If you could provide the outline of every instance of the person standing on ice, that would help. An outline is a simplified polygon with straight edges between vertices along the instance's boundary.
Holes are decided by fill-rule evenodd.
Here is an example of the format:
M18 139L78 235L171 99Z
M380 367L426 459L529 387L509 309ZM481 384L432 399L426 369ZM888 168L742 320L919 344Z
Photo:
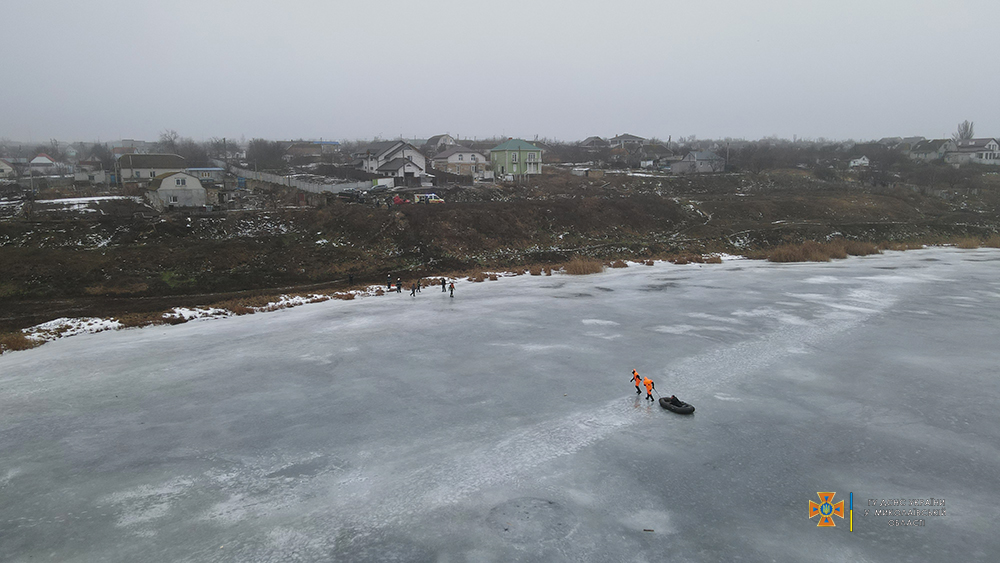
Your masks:
M445 278L442 278L441 281L442 292L445 292L446 290L446 282Z
M637 395L641 395L640 385L643 381L635 369L632 369L632 380L635 386Z
M454 282L450 282L449 287L450 293L450 297L454 298L454 291L455 289Z
M656 388L654 383L649 377L644 377L642 382L646 389L647 393L646 400L654 401L652 394L652 391Z
M417 291L417 287L416 283L411 283L411 296L415 296L415 295Z

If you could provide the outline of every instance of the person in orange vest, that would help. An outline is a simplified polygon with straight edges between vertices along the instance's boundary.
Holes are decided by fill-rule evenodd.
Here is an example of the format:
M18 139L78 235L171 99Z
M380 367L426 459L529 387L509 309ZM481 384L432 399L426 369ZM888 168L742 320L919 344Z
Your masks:
M653 389L655 389L655 385L653 381L647 377L644 377L642 382L645 387L647 391L647 400L654 401L652 394Z
M635 369L632 369L632 380L635 386L637 395L641 395L640 385L643 381Z

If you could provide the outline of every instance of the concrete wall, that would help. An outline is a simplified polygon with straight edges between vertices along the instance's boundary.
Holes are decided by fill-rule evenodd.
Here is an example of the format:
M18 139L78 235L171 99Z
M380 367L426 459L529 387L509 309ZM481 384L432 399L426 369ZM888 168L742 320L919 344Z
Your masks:
M350 189L367 189L379 185L385 185L391 188L395 185L393 178L385 178L355 182L337 183L316 183L285 176L247 170L230 165L229 171L239 177L266 183L292 187L314 193L338 193Z

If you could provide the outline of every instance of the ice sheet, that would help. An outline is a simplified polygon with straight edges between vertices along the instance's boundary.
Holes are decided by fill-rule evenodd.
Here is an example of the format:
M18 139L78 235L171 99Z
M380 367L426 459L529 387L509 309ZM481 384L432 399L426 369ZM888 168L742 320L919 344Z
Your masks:
M929 249L818 264L773 264L749 261L613 269L593 276L524 276L456 285L455 297L431 290L346 301L332 300L269 313L75 336L0 357L0 561L131 561L782 561L894 560L917 549L921 560L988 561L1000 551L996 534L1000 427L996 410L1000 250ZM889 517L860 516L869 499L945 498L948 512L916 527L889 526ZM819 528L806 510L818 491L835 491L839 501L854 493L854 527ZM692 417L677 416L638 398L630 381L632 368L653 378L660 396L675 393L698 408Z

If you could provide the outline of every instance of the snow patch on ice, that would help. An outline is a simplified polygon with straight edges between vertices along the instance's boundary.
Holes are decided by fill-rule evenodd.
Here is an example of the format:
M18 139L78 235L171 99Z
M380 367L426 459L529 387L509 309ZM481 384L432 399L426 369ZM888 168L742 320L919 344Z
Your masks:
M614 321L597 319L583 319L581 322L586 325L591 325L614 326L618 326L620 323Z
M190 308L182 307L176 307L170 311L163 314L163 319L183 319L187 321L199 319L204 319L208 318L229 316L232 314L229 310L207 307Z
M21 330L27 338L44 341L51 341L57 338L117 329L123 326L118 321L93 317L71 318L64 317Z

